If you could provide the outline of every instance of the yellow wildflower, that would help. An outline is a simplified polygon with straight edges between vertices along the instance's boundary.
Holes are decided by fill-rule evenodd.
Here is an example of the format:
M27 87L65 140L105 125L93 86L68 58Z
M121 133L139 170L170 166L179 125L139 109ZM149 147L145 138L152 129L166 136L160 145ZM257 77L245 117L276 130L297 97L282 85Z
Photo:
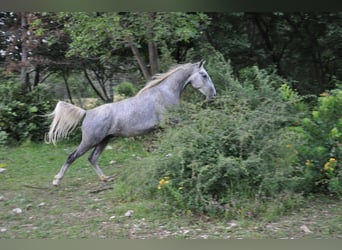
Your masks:
M327 171L333 171L335 166L336 166L337 160L335 158L331 157L324 165L324 170Z
M336 159L332 157L329 159L329 162L336 162Z
M327 161L324 165L324 170L327 171L330 167L330 163L328 162Z
M157 187L158 190L160 190L162 186L168 184L169 182L168 177L166 177L162 178L159 182L159 183Z

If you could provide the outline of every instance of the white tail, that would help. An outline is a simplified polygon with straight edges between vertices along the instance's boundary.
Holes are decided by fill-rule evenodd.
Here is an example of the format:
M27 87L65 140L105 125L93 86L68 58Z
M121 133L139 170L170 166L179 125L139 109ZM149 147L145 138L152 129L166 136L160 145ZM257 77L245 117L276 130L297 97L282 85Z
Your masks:
M84 116L86 112L85 110L68 103L61 101L59 101L56 106L54 111L46 116L53 118L49 131L45 139L45 143L51 143L56 144L56 142L62 138L66 138L76 127L77 125Z

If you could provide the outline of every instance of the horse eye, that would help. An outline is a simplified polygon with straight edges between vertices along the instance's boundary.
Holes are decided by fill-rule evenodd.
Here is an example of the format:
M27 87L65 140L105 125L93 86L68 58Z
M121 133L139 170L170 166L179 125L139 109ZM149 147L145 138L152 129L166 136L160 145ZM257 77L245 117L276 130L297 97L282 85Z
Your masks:
M201 73L201 76L205 79L208 77L205 73Z

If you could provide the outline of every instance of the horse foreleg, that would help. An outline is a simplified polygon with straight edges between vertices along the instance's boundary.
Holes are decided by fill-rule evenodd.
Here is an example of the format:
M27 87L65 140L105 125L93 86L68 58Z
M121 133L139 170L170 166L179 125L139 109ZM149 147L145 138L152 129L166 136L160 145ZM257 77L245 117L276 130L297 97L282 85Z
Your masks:
M99 157L108 143L110 138L111 137L107 137L97 145L92 152L88 159L93 167L98 176L101 181L105 181L109 178L108 177L104 175L101 169L97 163L97 161Z

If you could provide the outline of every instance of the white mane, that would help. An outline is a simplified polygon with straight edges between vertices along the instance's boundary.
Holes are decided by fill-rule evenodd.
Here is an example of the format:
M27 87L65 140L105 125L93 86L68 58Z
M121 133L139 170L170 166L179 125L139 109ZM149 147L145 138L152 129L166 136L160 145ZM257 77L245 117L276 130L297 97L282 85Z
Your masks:
M154 75L150 81L146 83L146 85L136 94L138 95L145 91L146 90L151 88L157 85L174 73L179 70L182 69L187 66L191 64L189 63L185 64L176 65L170 68L167 72Z

